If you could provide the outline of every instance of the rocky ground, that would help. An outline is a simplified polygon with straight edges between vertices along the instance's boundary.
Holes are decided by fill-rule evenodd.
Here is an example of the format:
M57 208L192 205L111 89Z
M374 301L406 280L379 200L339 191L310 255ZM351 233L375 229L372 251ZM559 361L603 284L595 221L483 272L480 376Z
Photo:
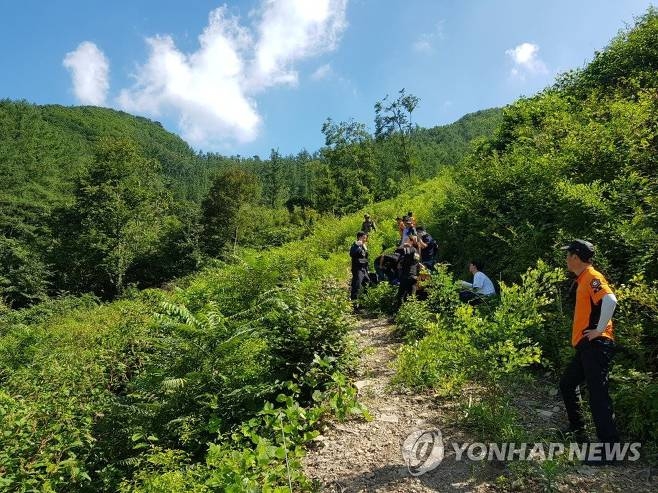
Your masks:
M449 442L465 443L473 439L464 430L460 430L454 418L459 402L453 399L439 399L431 393L415 394L399 392L390 386L396 352L402 343L393 336L393 326L384 319L361 319L355 335L362 355L356 383L362 403L367 406L374 419L368 422L355 420L344 423L331 423L315 441L304 460L306 474L315 481L319 491L340 493L355 492L447 492L530 491L658 492L658 484L647 465L636 465L596 468L586 466L572 467L550 484L543 480L530 477L505 481L496 478L507 475L509 465L501 462L457 460ZM558 426L564 419L562 406L556 391L548 389L545 394L537 395L537 389L528 389L528 393L519 397L519 407L528 418L528 424L545 427ZM441 462L439 448L417 446L409 452L414 440L404 442L410 434L437 437L435 430L439 430L445 447ZM437 467L422 474L412 468L417 464ZM407 443L407 457L411 453L411 471L403 457L402 446ZM434 454L425 461L414 458L433 450Z

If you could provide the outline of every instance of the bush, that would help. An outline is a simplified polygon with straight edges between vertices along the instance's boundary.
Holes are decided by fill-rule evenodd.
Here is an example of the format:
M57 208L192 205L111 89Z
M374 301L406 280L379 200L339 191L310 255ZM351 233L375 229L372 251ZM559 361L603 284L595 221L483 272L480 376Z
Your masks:
M169 488L216 489L219 479L203 465L208 455L208 442L220 446L223 464L216 467L238 478L243 471L246 483L256 485L271 472L273 488L287 484L285 463L278 455L270 457L273 462L255 460L264 448L267 455L275 437L260 426L264 442L223 443L218 436L228 436L250 419L257 418L265 403L287 389L286 379L299 387L292 406L297 414L315 413L312 408L344 418L358 411L355 392L337 370L347 366L348 345L346 335L353 322L346 294L337 282L327 279L345 273L344 237L337 241L345 226L334 228L336 220L326 226L335 230L326 240L338 246L323 258L316 254L316 237L265 252L244 251L229 264L219 264L163 290L129 292L124 300L100 306L94 297L66 298L25 310L4 312L0 321L0 421L0 468L3 472L2 487L11 490L19 488L62 490L68 488L113 491L134 488L165 491ZM292 476L301 475L293 448L289 457ZM299 444L310 435L290 435ZM316 390L322 392L321 404L313 399ZM243 491L243 483L236 482L233 489Z
M450 314L440 305L443 311L439 323L432 323L428 307L433 305L420 302L404 304L398 319L403 333L411 333L417 336L428 333L424 339L403 347L398 363L398 382L414 387L442 385L442 379L454 379L459 382L464 377L478 380L489 386L493 386L522 369L540 362L541 350L537 342L530 337L542 328L544 320L543 310L552 303L553 299L546 287L558 274L547 269L545 265L540 263L538 269L531 269L522 277L523 283L519 285L501 286L500 303L487 308L477 308L464 304L458 304ZM449 380L449 388L455 385ZM448 286L443 281L440 286Z
M402 304L395 318L395 321L398 331L404 338L408 342L421 339L429 332L432 322L435 318L430 311L426 302L412 299Z
M48 278L50 274L48 267L40 256L27 245L15 239L0 235L0 300L11 306L21 308L47 299Z
M466 427L475 433L479 440L495 443L518 443L527 442L529 437L522 427L520 417L510 401L505 397L498 394L486 394L476 402L470 401L461 406L462 417L461 421Z
M619 305L615 313L615 337L618 343L624 347L625 351L617 356L617 362L622 363L625 367L647 372L658 372L658 281L647 282L641 274L630 279L628 283L621 285L616 291Z
M395 311L395 305L397 290L398 288L387 282L379 282L376 286L370 287L362 294L359 300L360 305L369 313L373 315L392 315Z
M652 441L654 445L658 444L658 429L655 425L658 421L658 386L652 374L644 373L626 369L618 369L611 374L613 403L619 426L632 438Z
M430 284L427 288L428 294L427 304L431 311L438 314L447 321L451 320L455 310L460 304L457 285L452 277L448 272L447 265L441 264L436 264L434 273L432 272Z
M441 394L451 394L459 391L468 378L472 376L472 367L478 363L477 353L466 334L449 330L438 325L431 326L428 335L419 341L404 345L401 349L396 364L396 372L393 378L393 383L414 389L421 389L434 388Z

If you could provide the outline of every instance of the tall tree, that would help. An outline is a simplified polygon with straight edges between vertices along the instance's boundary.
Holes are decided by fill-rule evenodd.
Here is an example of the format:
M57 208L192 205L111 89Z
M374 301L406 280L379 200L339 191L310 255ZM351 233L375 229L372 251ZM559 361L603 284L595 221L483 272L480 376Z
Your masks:
M398 97L392 101L388 101L388 95L382 100L375 103L375 139L382 140L387 138L397 142L397 163L401 172L411 180L417 159L412 144L411 135L414 128L412 121L412 114L419 102L419 98L411 94L407 94L403 87L398 93Z
M93 290L101 296L110 297L120 293L124 289L126 272L138 258L151 252L159 244L166 216L171 200L158 173L158 167L155 161L144 158L133 141L120 138L103 138L96 149L95 161L88 170L75 184L73 205L60 210L55 216L53 228L57 241L54 250L54 261L62 278L59 285L77 291Z
M250 227L250 225L243 225L239 224L240 209L249 204L254 204L259 201L261 194L261 185L258 176L236 167L222 171L216 176L206 197L202 203L202 233L201 237L203 249L210 255L218 255L225 246L231 242L237 242L241 227Z
M325 136L325 146L320 153L329 165L332 177L341 192L338 206L339 212L344 213L354 212L372 201L374 186L376 182L375 163L373 141L364 124L351 120L347 122L334 123L329 117L322 126L322 131Z
M47 299L47 287L48 269L37 253L18 240L0 235L0 305L4 302L11 307L18 308Z
M279 207L285 199L284 196L284 186L282 173L283 161L277 149L271 149L270 158L265 164L264 181L264 194L268 205L272 208Z

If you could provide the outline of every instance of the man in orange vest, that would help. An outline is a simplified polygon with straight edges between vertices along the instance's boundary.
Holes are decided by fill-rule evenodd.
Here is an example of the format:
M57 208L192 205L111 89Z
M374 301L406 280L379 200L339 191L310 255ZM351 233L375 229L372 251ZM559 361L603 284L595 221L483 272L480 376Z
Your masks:
M571 343L577 352L562 376L560 386L570 424L568 431L572 432L578 439L584 441L584 423L579 400L579 386L586 381L589 394L589 401L593 419L599 441L603 443L617 443L619 438L613 416L612 402L608 389L608 376L614 351L614 340L612 318L617 302L616 298L604 276L593 267L594 247L590 242L578 239L561 248L567 251L566 261L568 270L576 275L576 301L572 329ZM606 463L603 457L598 465Z

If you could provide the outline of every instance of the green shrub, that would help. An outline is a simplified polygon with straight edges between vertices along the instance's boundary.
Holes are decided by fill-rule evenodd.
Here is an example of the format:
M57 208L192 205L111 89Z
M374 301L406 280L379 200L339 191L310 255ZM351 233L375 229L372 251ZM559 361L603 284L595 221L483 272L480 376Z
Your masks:
M343 289L333 282L328 282L320 286L314 286L310 289L301 289L297 292L282 292L278 298L276 308L267 314L264 322L268 329L268 339L276 366L280 376L307 372L317 355L335 357L339 357L345 349L346 341L345 337L354 322L347 315L350 310L350 304Z
M471 366L477 363L477 353L466 334L448 330L438 325L431 327L428 335L419 341L404 345L401 349L396 364L396 373L393 378L394 383L414 389L436 388L440 393L450 394L460 390L462 384L472 375Z
M87 294L80 296L63 296L59 298L52 298L29 308L0 312L0 335L8 333L12 329L14 325L25 324L29 325L42 323L48 320L50 317L67 315L76 310L91 309L99 304L100 300L95 296L91 294Z
M209 445L204 464L193 464L191 457L179 450L162 448L154 437L146 437L141 434L132 436L135 448L147 451L131 462L137 471L133 478L122 482L121 491L153 492L158 491L167 492L176 488L201 492L218 490L240 492L287 492L292 485L293 491L305 491L311 489L310 481L303 475L300 460L304 454L303 445L318 435L317 428L326 413L331 411L341 420L353 414L369 418L368 411L356 402L356 390L339 372L334 372L325 391L315 390L312 405L303 408L299 402L301 388L296 384L288 381L284 386L287 392L277 395L276 404L267 401L255 416L237 425L230 431L222 434ZM319 366L326 366L326 362L318 361Z
M427 302L431 311L438 314L449 321L453 315L456 308L460 304L457 285L452 277L448 272L448 266L443 264L437 264L434 271L431 276L431 280L427 288L428 294Z
M498 394L485 394L481 399L474 402L470 400L462 405L461 409L462 415L461 422L470 430L475 433L478 440L494 443L514 442L519 443L528 441L529 437L523 428L517 412L511 403L504 397Z
M366 310L367 313L374 315L392 315L395 311L395 305L397 290L398 288L387 282L381 282L373 287L368 288L360 297L359 302L362 308Z
M432 322L435 318L430 311L427 303L416 299L411 299L402 304L395 318L395 323L398 331L404 338L408 342L421 339L427 334L431 326Z
M638 372L633 370L620 369L614 371L611 376L612 384L612 396L618 424L630 437L642 440L648 440L658 445L658 429L656 425L658 421L658 384L652 374Z
M658 281L647 282L641 274L630 279L628 283L621 285L616 291L619 304L614 317L616 341L625 347L625 351L616 357L617 363L622 363L626 367L648 372L658 372Z
M402 324L401 331L416 336L428 331L427 337L419 342L404 348L400 356L398 365L399 381L415 387L436 384L450 371L483 381L490 385L497 383L504 377L540 361L541 350L538 344L531 336L543 328L544 317L543 310L553 302L550 291L546 290L546 285L558 275L540 263L538 269L531 269L523 276L521 285L502 285L500 301L487 308L475 308L466 304L457 304L451 313L446 313L442 305L441 323L433 324L427 308L433 306L430 302L407 303L397 321ZM420 366L428 368L421 371ZM420 372L414 377L414 371Z

